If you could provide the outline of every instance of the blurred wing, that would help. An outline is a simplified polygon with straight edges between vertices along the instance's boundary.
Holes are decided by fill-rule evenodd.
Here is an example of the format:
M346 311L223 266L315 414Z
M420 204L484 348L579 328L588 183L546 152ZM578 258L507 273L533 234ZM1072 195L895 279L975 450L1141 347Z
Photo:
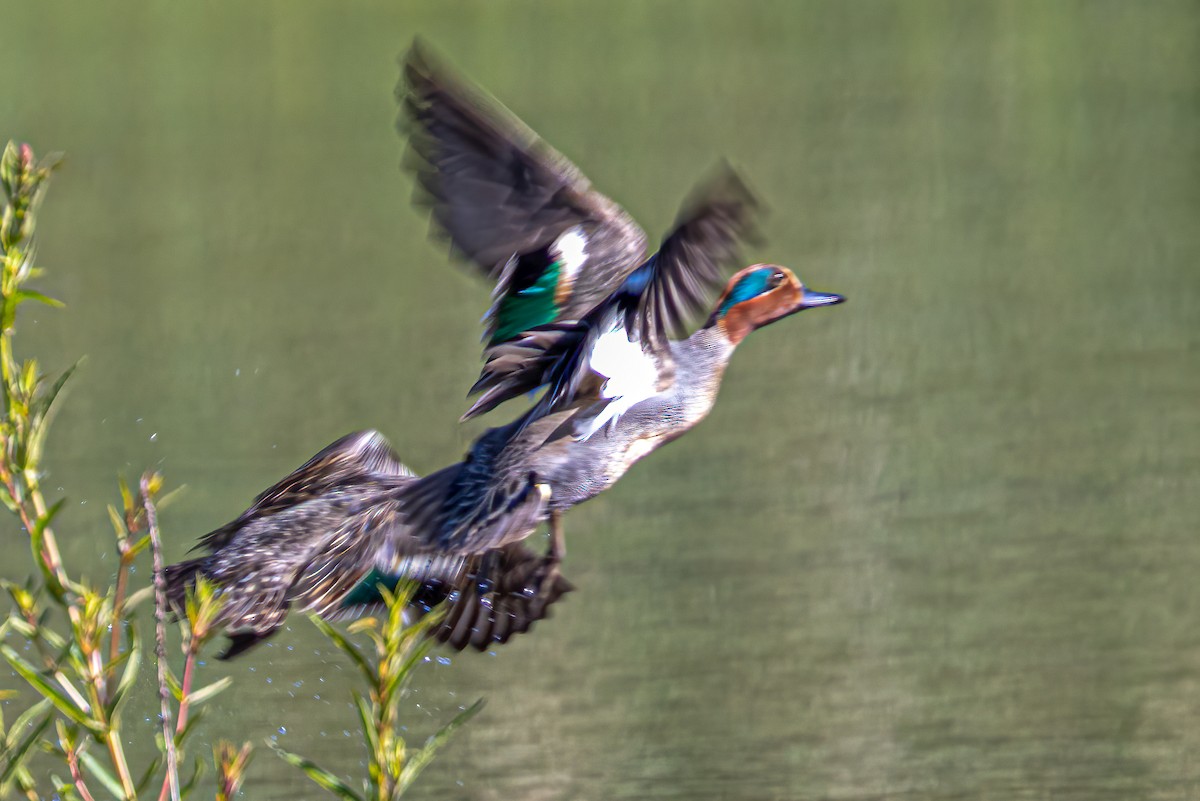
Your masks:
M481 651L507 641L512 635L527 631L533 623L550 615L549 606L575 587L557 572L544 579L551 566L546 557L517 542L500 549L467 559L464 568L454 579L441 580L440 576L423 584L412 604L418 614L441 603L446 613L429 635L459 651L469 646Z
M357 590L375 570L382 576L416 577L422 569L432 569L446 558L426 552L416 538L409 535L398 514L398 504L393 496L376 494L358 503L359 509L346 509L335 526L324 532L311 532L325 535L315 545L308 561L295 572L296 579L286 594L288 605L334 619L369 603L354 597ZM376 595L371 602L379 601L374 585L366 588Z
M405 524L430 547L446 553L473 554L527 538L544 518L548 490L533 473L523 467L519 456L509 449L511 438L522 430L522 421L518 420L503 427L491 429L477 440L464 460L404 486L397 493Z
M555 401L574 395L584 374L580 366L596 337L597 327L586 320L578 323L565 323L539 327L522 333L517 338L490 347L485 354L486 360L480 377L468 394L479 396L460 420L465 421L485 413L506 401L548 385L554 388L539 403L540 407L547 408Z
M578 322L544 325L524 332L510 341L495 344L485 352L485 367L470 394L481 394L462 419L476 417L517 396L548 387L531 416L536 417L592 398L600 380L618 377L612 369L597 369L595 361L601 339L618 345L629 368L644 371L648 363L664 381L673 376L673 365L666 341L670 335L681 333L692 318L707 310L724 281L723 271L738 253L741 242L756 237L755 218L760 206L735 171L724 165L715 177L699 185L684 205L674 228L657 253L631 273L613 293ZM625 337L640 345L643 358L628 358Z
M416 41L405 60L402 104L407 118L412 158L408 166L415 172L419 188L418 201L430 208L435 222L459 250L497 284L496 301L489 318L489 331L518 322L501 320L506 298L540 288L526 307L548 299L556 316L544 317L545 309L508 309L517 318L536 311L544 316L519 330L556 319L575 319L610 291L641 260L646 248L646 235L618 205L595 190L579 170L497 102L438 62L420 41ZM547 272L557 263L560 272L550 277Z
M196 546L215 550L225 544L231 535L254 519L268 516L318 497L336 488L346 488L370 482L416 475L399 458L382 434L373 429L349 434L329 445L303 465L257 496L249 508L233 521L203 537Z
M643 343L661 344L669 335L682 336L691 321L708 310L726 280L725 271L738 255L741 242L757 238L756 218L760 208L757 200L736 172L723 163L716 174L693 190L683 206L672 231L663 242L658 252L626 279L614 299L625 316L625 326L628 331L637 331Z
M477 554L455 555L423 552L402 556L384 554L378 549L379 525L396 525L395 506L371 521L354 521L337 532L303 569L288 595L288 604L333 621L356 618L385 608L379 584L394 592L402 580L417 583L405 619L419 619L442 604L446 615L429 632L429 636L460 651L469 646L481 650L505 642L514 634L527 631L533 623L548 616L548 607L574 586L559 574L550 575L545 586L542 578L548 568L546 559L518 542Z

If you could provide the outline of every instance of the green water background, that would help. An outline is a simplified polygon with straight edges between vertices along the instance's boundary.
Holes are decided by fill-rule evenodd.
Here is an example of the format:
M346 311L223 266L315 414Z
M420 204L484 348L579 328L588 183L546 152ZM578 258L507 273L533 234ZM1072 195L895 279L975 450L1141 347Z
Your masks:
M181 558L197 536L237 515L253 495L345 431L378 427L421 473L449 463L482 428L455 423L477 369L478 327L489 289L449 263L413 207L393 124L397 56L421 32L562 150L657 237L694 180L721 155L740 167L772 211L752 258L788 264L815 288L847 294L848 305L802 315L751 336L736 356L715 412L697 431L637 466L622 485L570 515L568 573L578 586L547 623L492 655L440 655L422 673L407 713L417 739L463 704L485 695L490 704L426 774L416 799L1186 799L1200 797L1200 136L1200 6L1193 2L466 2L82 3L0 0L0 134L69 154L40 220L44 288L70 305L23 318L21 347L58 369L87 353L50 439L48 493L71 499L58 525L68 561L98 580L114 569L104 505L114 499L114 474L158 467L189 492L163 514L169 558ZM267 738L352 774L365 769L349 703L350 671L303 619L263 650L205 676L234 675L201 737ZM262 748L244 796L255 799L318 798L318 790ZM10 520L2 573L21 576L27 553Z

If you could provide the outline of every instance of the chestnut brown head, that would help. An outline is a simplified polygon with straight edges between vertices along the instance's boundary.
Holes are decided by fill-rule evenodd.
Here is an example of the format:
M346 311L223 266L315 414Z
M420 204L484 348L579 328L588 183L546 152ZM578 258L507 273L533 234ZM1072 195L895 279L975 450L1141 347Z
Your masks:
M807 308L843 303L845 298L839 295L816 292L804 286L789 269L777 265L759 264L742 269L731 278L713 313L710 324L719 326L732 343L737 344L751 331Z

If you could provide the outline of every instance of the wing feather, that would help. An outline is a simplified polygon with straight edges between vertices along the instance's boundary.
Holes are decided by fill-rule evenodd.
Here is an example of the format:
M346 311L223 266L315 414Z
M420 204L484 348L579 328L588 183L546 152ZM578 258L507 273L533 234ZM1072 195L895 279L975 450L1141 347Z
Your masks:
M459 76L438 58L425 43L417 40L404 61L404 81L398 90L404 114L402 127L409 137L410 151L404 165L415 173L419 190L417 201L431 210L434 221L451 243L493 281L499 280L511 256L544 250L566 231L578 225L588 233L588 259L584 269L591 282L609 285L598 296L602 297L640 262L646 247L646 235L622 208L592 187L582 172L491 96ZM583 309L571 303L576 317L599 298L592 293Z

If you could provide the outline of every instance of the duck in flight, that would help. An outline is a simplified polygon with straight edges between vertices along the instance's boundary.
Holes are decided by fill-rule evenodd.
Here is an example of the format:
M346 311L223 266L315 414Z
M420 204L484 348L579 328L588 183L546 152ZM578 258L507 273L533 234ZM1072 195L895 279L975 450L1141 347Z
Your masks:
M361 615L382 603L378 588L411 579L420 585L411 612L419 616L441 602L448 612L433 636L455 647L484 649L530 627L571 585L557 571L565 549L562 513L613 485L635 462L694 427L712 408L729 358L749 332L807 308L841 303L843 297L809 290L785 267L761 263L738 271L719 294L724 269L753 231L757 203L736 174L726 167L692 194L658 251L647 256L647 236L620 207L593 188L581 172L495 101L444 66L418 41L406 58L401 96L420 201L455 248L495 284L486 320L484 367L472 391L478 397L462 419L482 414L513 398L541 390L541 397L515 420L481 434L462 461L420 479L405 467L377 431L347 435L258 497L246 513L200 540L207 555L168 567L169 594L177 605L197 573L217 583L226 599L221 619L232 642L224 657L238 654L274 633L292 608L336 619ZM523 543L545 521L551 526L551 548L543 557ZM686 324L702 309L710 312L700 328L684 336Z
M741 241L753 237L757 202L734 171L726 166L692 193L657 252L647 255L647 235L616 203L596 190L577 168L493 99L458 77L418 42L406 61L402 101L410 128L411 159L421 202L455 248L495 283L492 306L485 318L485 365L472 393L479 396L463 417L468 420L520 395L545 389L541 399L516 421L481 435L463 460L404 488L405 519L430 545L448 552L472 553L526 539L530 521L550 521L552 557L563 555L561 513L610 487L637 460L689 430L711 410L729 357L748 332L806 308L841 303L841 296L808 290L787 268L763 264L745 268L731 278L713 306L725 266L736 257ZM685 337L686 324L701 311L711 311L700 329Z

